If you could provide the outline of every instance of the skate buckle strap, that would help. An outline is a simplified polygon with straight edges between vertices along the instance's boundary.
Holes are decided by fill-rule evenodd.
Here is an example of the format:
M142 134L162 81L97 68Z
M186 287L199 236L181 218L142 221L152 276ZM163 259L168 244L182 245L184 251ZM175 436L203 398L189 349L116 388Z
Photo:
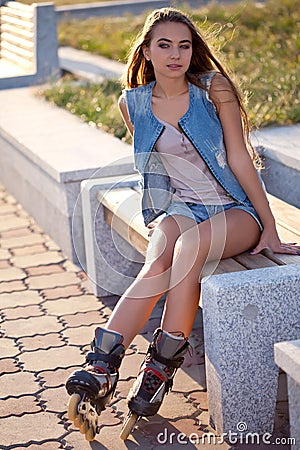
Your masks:
M89 352L86 356L86 362L94 362L98 361L105 362L110 364L116 368L120 367L120 365L122 361L122 357L119 355L103 354L96 352Z
M166 366L174 368L179 368L182 364L184 360L184 357L180 357L176 359L169 359L164 357L158 353L154 346L150 344L147 353L155 360L165 365Z

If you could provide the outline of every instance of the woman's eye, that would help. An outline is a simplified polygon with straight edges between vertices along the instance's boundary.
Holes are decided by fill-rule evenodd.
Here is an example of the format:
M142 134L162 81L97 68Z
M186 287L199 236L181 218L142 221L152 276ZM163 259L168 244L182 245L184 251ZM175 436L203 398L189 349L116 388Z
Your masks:
M189 49L190 47L190 45L188 44L184 44L186 45L182 45L181 48L184 49Z
M159 44L159 47L162 48L168 48L169 46L169 45L165 43L163 43Z

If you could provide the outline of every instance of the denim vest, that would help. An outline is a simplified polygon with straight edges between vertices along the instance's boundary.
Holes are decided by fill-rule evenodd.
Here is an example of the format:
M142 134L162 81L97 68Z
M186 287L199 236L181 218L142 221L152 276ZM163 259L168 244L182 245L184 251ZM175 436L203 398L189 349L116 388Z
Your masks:
M141 176L141 185L143 194L142 201L142 206L144 221L147 225L166 210L172 199L173 188L171 186L169 177L158 154L155 150L155 145L164 129L164 125L160 123L154 115L152 109L152 91L155 81L133 89L124 90L125 97L130 120L134 127L134 159L135 167ZM207 92L189 82L189 109L178 122L180 128L197 150L216 179L232 199L245 206L251 206L250 201L227 163L226 152L224 144L222 127L213 104L209 98ZM212 72L201 78L203 85L208 85L216 72Z

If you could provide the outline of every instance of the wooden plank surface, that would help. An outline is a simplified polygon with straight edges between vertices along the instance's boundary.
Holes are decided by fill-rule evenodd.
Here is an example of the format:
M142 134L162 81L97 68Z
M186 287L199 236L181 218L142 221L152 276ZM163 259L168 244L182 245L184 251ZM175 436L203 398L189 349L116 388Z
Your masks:
M275 217L276 221L281 227L285 228L300 237L300 209L297 208L269 194L268 195L268 199L273 213Z
M126 240L130 243L143 255L145 255L149 241L148 230L144 225L143 218L141 212L141 196L140 192L132 188L120 188L106 191L101 201L104 206L106 222ZM264 250L260 255L251 255L247 252L225 260L220 261L217 266L213 263L206 264L202 277L207 276L213 273L217 274L245 270L256 269L280 265L300 263L300 256L296 255L278 254L273 254L269 251ZM281 239L285 242L300 242L300 210L272 196L268 195L269 200L276 219L278 232Z

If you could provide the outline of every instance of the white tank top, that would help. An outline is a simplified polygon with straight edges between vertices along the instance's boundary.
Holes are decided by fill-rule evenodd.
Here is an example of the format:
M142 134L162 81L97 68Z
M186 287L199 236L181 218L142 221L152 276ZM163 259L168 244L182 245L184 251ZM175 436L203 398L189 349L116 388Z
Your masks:
M187 137L171 124L160 119L157 119L166 127L156 143L156 151L158 151L167 172L170 177L172 187L175 189L175 195L185 202L209 205L226 204L231 203L233 200L226 192L211 173L206 164Z

